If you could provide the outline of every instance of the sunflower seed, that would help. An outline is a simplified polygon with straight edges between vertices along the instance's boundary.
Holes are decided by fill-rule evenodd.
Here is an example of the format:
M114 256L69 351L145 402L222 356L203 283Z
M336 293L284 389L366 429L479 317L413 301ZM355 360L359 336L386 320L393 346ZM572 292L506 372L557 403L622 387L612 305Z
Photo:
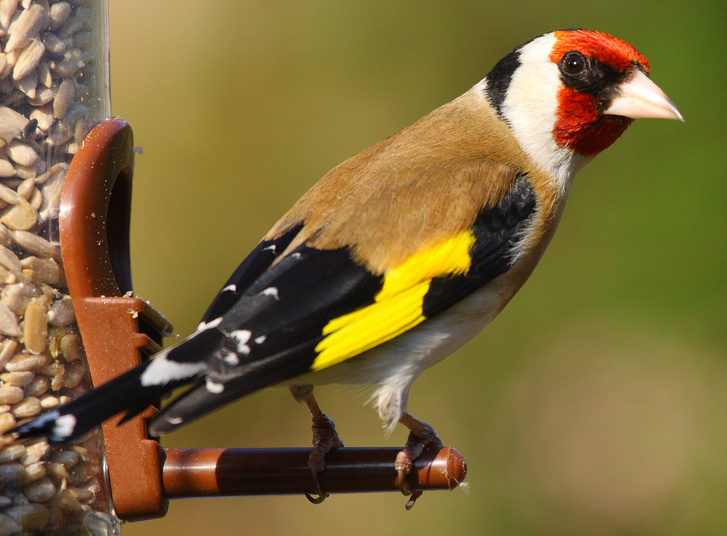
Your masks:
M76 90L75 85L70 79L66 78L61 82L57 93L53 102L53 111L54 117L61 119L64 117L69 107L74 101L76 97Z
M22 315L26 313L26 308L32 299L41 295L40 289L33 285L22 283L16 283L5 287L0 293L0 302L6 306L17 315Z
M14 461L20 458L25 453L26 449L24 445L19 444L15 444L7 447L0 451L0 464Z
M56 397L52 395L47 394L40 397L41 407L45 410L57 407L60 405L60 400Z
M47 462L46 466L48 473L53 477L59 480L66 480L70 479L70 474L64 465L60 463L56 462Z
M8 307L1 303L0 304L0 334L16 337L19 337L23 334L18 325L17 319L15 315ZM6 367L10 364L9 362Z
M46 309L41 304L40 300L33 300L27 306L25 312L25 318L23 331L25 348L32 354L40 354L45 351L47 346L48 328L46 313Z
M14 174L14 167L9 161L4 158L0 158L0 177L12 177Z
M67 39L84 27L90 24L91 20L91 17L87 9L79 8L76 9L76 15L69 18L65 24L59 29L58 34L62 39Z
M35 481L41 478L47 474L47 471L44 462L38 462L25 466L25 474L24 481L27 483Z
M64 359L69 362L81 358L83 351L80 338L77 334L72 333L64 336L61 340L60 347L61 353Z
M30 532L43 530L50 520L50 511L47 506L37 503L29 503L8 508L4 511L8 516L17 521L24 531Z
M3 30L7 30L10 24L10 22L17 9L20 0L0 0L0 26Z
M32 208L37 212L40 208L42 204L43 198L41 193L38 188L34 188L34 189L28 201Z
M28 74L24 77L17 80L13 79L15 86L24 94L30 99L34 99L37 94L37 89L38 83L37 72L34 70ZM17 96L21 97L19 94Z
M43 458L50 448L46 440L42 440L37 442L26 445L26 451L19 461L25 466L38 462Z
M51 364L51 358L46 355L38 355L21 352L17 354L5 365L5 369L10 372L33 371L47 366Z
M61 27L68 19L71 13L72 8L68 2L63 1L53 4L50 8L50 21L49 30L54 31Z
M9 232L7 228L2 224L0 224L0 245L5 246L3 247L9 248L13 247L13 242Z
M78 70L86 65L87 59L82 50L78 48L74 48L63 53L63 60L51 61L49 65L52 73L62 78L67 78L74 75Z
M7 384L7 385L23 387L31 383L35 376L35 373L30 371L15 371L13 372L7 372L0 374L0 380Z
M11 271L18 272L22 272L22 266L18 258L11 250L4 246L0 246L0 266L4 266L6 268ZM0 192L3 190L0 188ZM1 183L0 187L2 187Z
M62 464L69 470L76 466L80 460L78 453L72 450L65 450L54 454L52 457L52 461Z
M16 423L15 417L10 413L2 413L0 416L0 433L4 433L14 427Z
M14 67L12 76L14 80L19 80L27 76L38 67L39 63L45 52L45 46L39 38L33 38L22 50Z
M7 106L0 106L0 137L7 142L9 142L20 136L30 120Z
M32 228L36 223L38 219L38 212L25 200L19 196L19 202L0 214L0 222L6 225L9 229L16 230L27 230Z
M11 160L22 166L34 166L40 158L38 154L31 146L26 143L16 139L10 142L7 147L7 153Z
M40 401L35 397L27 397L15 405L11 411L16 418L23 418L35 416L40 413L41 409Z
M28 200L33 190L35 182L33 179L26 179L21 182L16 188L16 192L24 199Z
M56 487L52 480L46 476L43 476L31 484L27 485L24 490L24 494L31 502L38 503L46 502L54 496L56 492Z
M66 45L64 41L54 33L50 32L44 32L39 35L45 47L47 52L58 54L62 54L66 49Z
M50 385L51 381L47 376L43 375L36 375L31 383L24 387L23 390L24 396L40 397L46 393L50 389Z
M52 259L44 259L34 256L29 256L20 261L23 268L23 273L31 277L33 281L50 285L57 285L61 278L61 271L57 262ZM3 221L1 217L0 221Z
M43 200L38 212L41 222L44 222L51 218L56 217L60 208L60 199L63 185L68 168L67 164L57 164L50 169L47 177L43 186Z
M25 470L21 464L17 462L10 462L8 463L0 464L0 482L5 483L9 482L18 481L24 476Z
M38 128L45 132L48 131L55 120L53 113L53 106L51 103L47 103L36 108L30 113L30 118L37 121Z
M57 392L61 390L64 386L65 365L57 362L54 362L52 366L45 369L48 370L52 369L55 372L52 374L48 374L51 378L51 389L53 392Z
M7 515L0 513L0 534L5 535L9 535L16 534L20 533L23 529L16 521Z
M60 121L56 121L52 126L47 140L50 146L59 146L69 141L73 135L73 130L67 122Z
M64 387L69 388L73 388L79 385L83 380L85 373L85 364L80 360L75 360L70 362L66 366L64 381Z
M29 103L34 106L39 106L51 102L55 95L57 91L57 84L53 83L51 87L42 86L36 87L36 92L35 97L28 99Z
M61 258L60 249L41 236L25 231L18 231L10 230L9 233L13 241L24 250L41 258L51 258L60 262ZM17 191L20 192L20 186Z
M93 42L93 32L85 30L81 30L72 36L71 41L73 47L84 49L88 49L92 46Z
M24 393L22 388L15 386L9 386L5 387L0 387L0 404L15 404L19 402L23 399Z
M0 265L0 283L5 284L14 284L21 279L25 279L25 276L22 274L16 274L9 271L4 267Z
M18 345L17 341L10 339L5 339L2 343L0 347L0 370L4 368L7 363L13 356Z
M38 84L49 88L52 86L53 80L49 65L47 61L40 61L37 68Z
M48 323L55 326L68 326L75 322L75 315L71 298L69 296L65 296L53 302L48 312ZM70 343L71 340L78 340L78 336L74 334L66 334L61 340L61 352L65 358L69 347L76 343ZM72 351L76 358L78 357L78 352ZM70 361L74 359L66 359Z
M38 35L43 25L46 12L45 8L39 4L35 4L25 9L10 27L8 31L9 38L5 47L5 51L13 51L21 49L27 45L30 41Z

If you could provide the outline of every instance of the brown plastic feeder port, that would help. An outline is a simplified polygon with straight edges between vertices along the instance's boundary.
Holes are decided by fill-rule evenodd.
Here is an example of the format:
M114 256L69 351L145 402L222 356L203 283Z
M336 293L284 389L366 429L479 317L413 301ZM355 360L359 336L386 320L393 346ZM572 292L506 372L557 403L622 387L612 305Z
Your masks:
M132 129L120 119L102 121L91 131L73 159L63 189L60 218L60 241L66 276L94 385L99 385L135 366L158 351L164 334L171 332L171 325L144 301L130 296L132 290L129 259L129 228L134 154ZM155 439L147 437L145 421L157 411L151 407L143 413L118 427L119 416L103 424L103 431L108 463L108 475L116 516L126 521L165 516L169 499L180 498L249 495L274 495L314 493L314 485L307 464L310 449L162 449ZM326 457L326 469L319 476L322 488L328 493L399 491L394 462L398 448L339 448ZM413 491L455 488L466 476L466 463L455 449L450 447L424 453L415 463L407 482Z

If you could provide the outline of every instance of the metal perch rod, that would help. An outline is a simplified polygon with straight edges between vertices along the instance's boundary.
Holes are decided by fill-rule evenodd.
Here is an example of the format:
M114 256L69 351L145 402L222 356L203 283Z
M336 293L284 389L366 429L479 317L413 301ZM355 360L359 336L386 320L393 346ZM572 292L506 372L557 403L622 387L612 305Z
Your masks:
M195 497L300 494L314 491L308 460L311 450L306 448L257 449L189 449L164 449L163 484L168 499ZM394 463L399 448L339 448L331 451L326 457L326 469L318 476L325 493L343 493L399 491ZM413 470L406 478L412 491L451 490L458 486L466 477L466 465L461 455L452 446L428 451L415 461Z

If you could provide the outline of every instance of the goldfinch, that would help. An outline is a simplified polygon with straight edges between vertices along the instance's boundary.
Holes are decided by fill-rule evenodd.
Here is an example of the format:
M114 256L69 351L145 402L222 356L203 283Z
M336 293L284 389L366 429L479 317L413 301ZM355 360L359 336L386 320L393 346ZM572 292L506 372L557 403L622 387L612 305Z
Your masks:
M372 400L388 432L401 422L411 430L408 442L397 458L395 467L404 492L404 476L425 447L442 445L431 427L405 412L410 384L426 369L455 351L488 325L526 281L543 254L557 227L574 175L598 153L610 146L637 117L684 119L674 104L649 78L649 62L628 43L603 33L578 29L546 33L511 51L473 88L398 133L348 159L325 175L280 219L224 285L193 334L130 371L79 398L13 430L23 436L46 435L51 442L70 441L122 411L131 417L176 387L192 385L149 422L148 433L157 437L254 391L273 385L288 385L296 399L307 404L313 417L314 447L309 464L316 483L328 450L341 445L332 423L318 407L312 385L336 383L373 385ZM326 496L318 485L319 500Z

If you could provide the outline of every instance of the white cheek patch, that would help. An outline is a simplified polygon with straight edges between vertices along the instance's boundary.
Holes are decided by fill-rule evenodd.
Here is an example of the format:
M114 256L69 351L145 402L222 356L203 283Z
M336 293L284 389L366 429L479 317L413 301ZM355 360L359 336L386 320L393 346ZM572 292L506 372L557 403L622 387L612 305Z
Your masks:
M558 100L558 93L562 85L558 66L548 58L556 40L553 34L547 34L532 41L521 48L519 59L521 65L513 74L502 108L502 112L519 144L537 165L555 176L562 190L567 192L574 174L583 165L582 157L569 149L557 146L552 134L557 120Z

